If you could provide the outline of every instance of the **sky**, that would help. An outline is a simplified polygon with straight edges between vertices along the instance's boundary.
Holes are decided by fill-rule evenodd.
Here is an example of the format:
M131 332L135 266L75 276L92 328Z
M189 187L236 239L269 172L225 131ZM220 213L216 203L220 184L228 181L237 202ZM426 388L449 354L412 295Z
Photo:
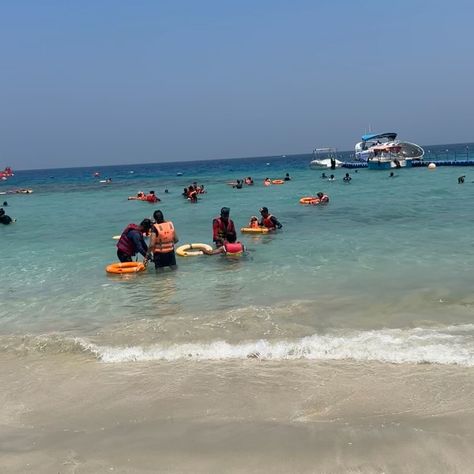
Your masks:
M421 144L474 142L474 44L473 35L474 1L402 0L395 2L380 0L291 0L187 1L133 0L0 0L0 165L21 169L215 159L252 156L309 153L316 147L332 146L350 151L363 133L393 131L406 140Z

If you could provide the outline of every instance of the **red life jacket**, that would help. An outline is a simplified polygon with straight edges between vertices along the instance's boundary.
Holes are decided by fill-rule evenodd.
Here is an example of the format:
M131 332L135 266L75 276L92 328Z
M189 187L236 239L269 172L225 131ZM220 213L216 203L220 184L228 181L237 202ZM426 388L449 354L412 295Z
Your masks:
M263 223L264 227L271 229L273 229L276 227L274 223L271 219L273 217L270 213L268 216L263 219Z
M138 225L131 223L125 229L122 233L120 238L116 245L118 249L122 252L127 255L134 256L136 253L135 247L132 241L128 236L129 231L133 230L142 231Z
M148 202L152 203L156 203L158 200L156 196L156 195L151 194L147 194L145 200Z
M213 239L214 241L218 239L222 240L226 239L228 234L235 234L235 228L233 223L231 219L228 219L226 224L221 217L214 219L214 223L217 223L217 226L214 226L214 234Z
M241 255L244 250L244 247L242 243L238 242L233 243L225 242L224 245L225 253L228 255Z
M170 220L159 224L155 223L154 227L157 231L156 245L154 249L154 253L168 253L174 250L174 246L175 232L173 224Z

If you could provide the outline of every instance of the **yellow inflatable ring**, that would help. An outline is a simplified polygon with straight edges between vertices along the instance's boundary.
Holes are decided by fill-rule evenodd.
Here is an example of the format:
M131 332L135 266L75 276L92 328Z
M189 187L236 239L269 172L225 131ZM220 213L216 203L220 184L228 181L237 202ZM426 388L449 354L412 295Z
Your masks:
M268 233L269 231L270 230L266 227L258 227L254 228L250 227L244 227L239 230L243 233Z
M272 180L272 184L277 184L275 185L284 184L284 181L279 179L275 179L277 180Z
M176 249L176 254L183 257L198 256L203 254L202 250L212 251L212 247L209 245L201 243L194 243L182 245Z
M316 205L320 203L320 199L318 197L310 196L306 196L308 197L303 197L299 200L300 204L307 205Z
M106 273L118 274L135 273L139 272L144 271L146 267L143 263L139 262L120 262L111 264L106 267Z

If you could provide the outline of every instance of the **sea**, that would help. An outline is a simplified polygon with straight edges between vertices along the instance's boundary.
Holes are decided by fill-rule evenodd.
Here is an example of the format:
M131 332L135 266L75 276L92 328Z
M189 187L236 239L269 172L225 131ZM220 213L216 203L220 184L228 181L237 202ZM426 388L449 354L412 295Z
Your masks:
M437 166L386 171L362 169L310 170L311 154L255 158L20 171L0 185L5 212L17 221L0 229L1 270L0 341L0 374L3 381L0 450L6 472L299 472L468 472L474 456L468 446L473 437L474 349L473 241L474 167ZM178 270L156 273L151 264L145 272L129 275L109 275L104 268L117 260L115 237L130 223L138 223L158 209L173 222L181 244L212 243L212 220L226 205L238 230L264 205L282 222L282 229L267 235L238 234L247 251L240 259L220 256L177 257ZM429 157L454 159L473 144L432 146ZM194 182L206 186L196 205L182 197L183 188ZM329 205L302 206L298 199L321 191L329 195ZM153 189L162 202L154 204L126 199ZM237 190L230 183L251 175L255 184ZM288 173L292 179L281 185L263 186L264 178L281 179ZM18 189L32 189L31 194L9 193ZM351 160L351 153L340 153L340 160ZM347 172L352 178L349 184L342 179Z

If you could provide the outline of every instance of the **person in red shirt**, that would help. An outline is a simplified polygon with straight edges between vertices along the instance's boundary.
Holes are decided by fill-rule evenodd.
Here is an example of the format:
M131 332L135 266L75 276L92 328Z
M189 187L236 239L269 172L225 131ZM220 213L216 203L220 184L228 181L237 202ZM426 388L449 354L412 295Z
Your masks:
M223 207L221 210L220 217L213 219L213 240L216 246L217 247L221 247L224 243L226 241L233 237L234 243L236 239L236 232L235 227L233 222L230 218L230 209L227 207Z

